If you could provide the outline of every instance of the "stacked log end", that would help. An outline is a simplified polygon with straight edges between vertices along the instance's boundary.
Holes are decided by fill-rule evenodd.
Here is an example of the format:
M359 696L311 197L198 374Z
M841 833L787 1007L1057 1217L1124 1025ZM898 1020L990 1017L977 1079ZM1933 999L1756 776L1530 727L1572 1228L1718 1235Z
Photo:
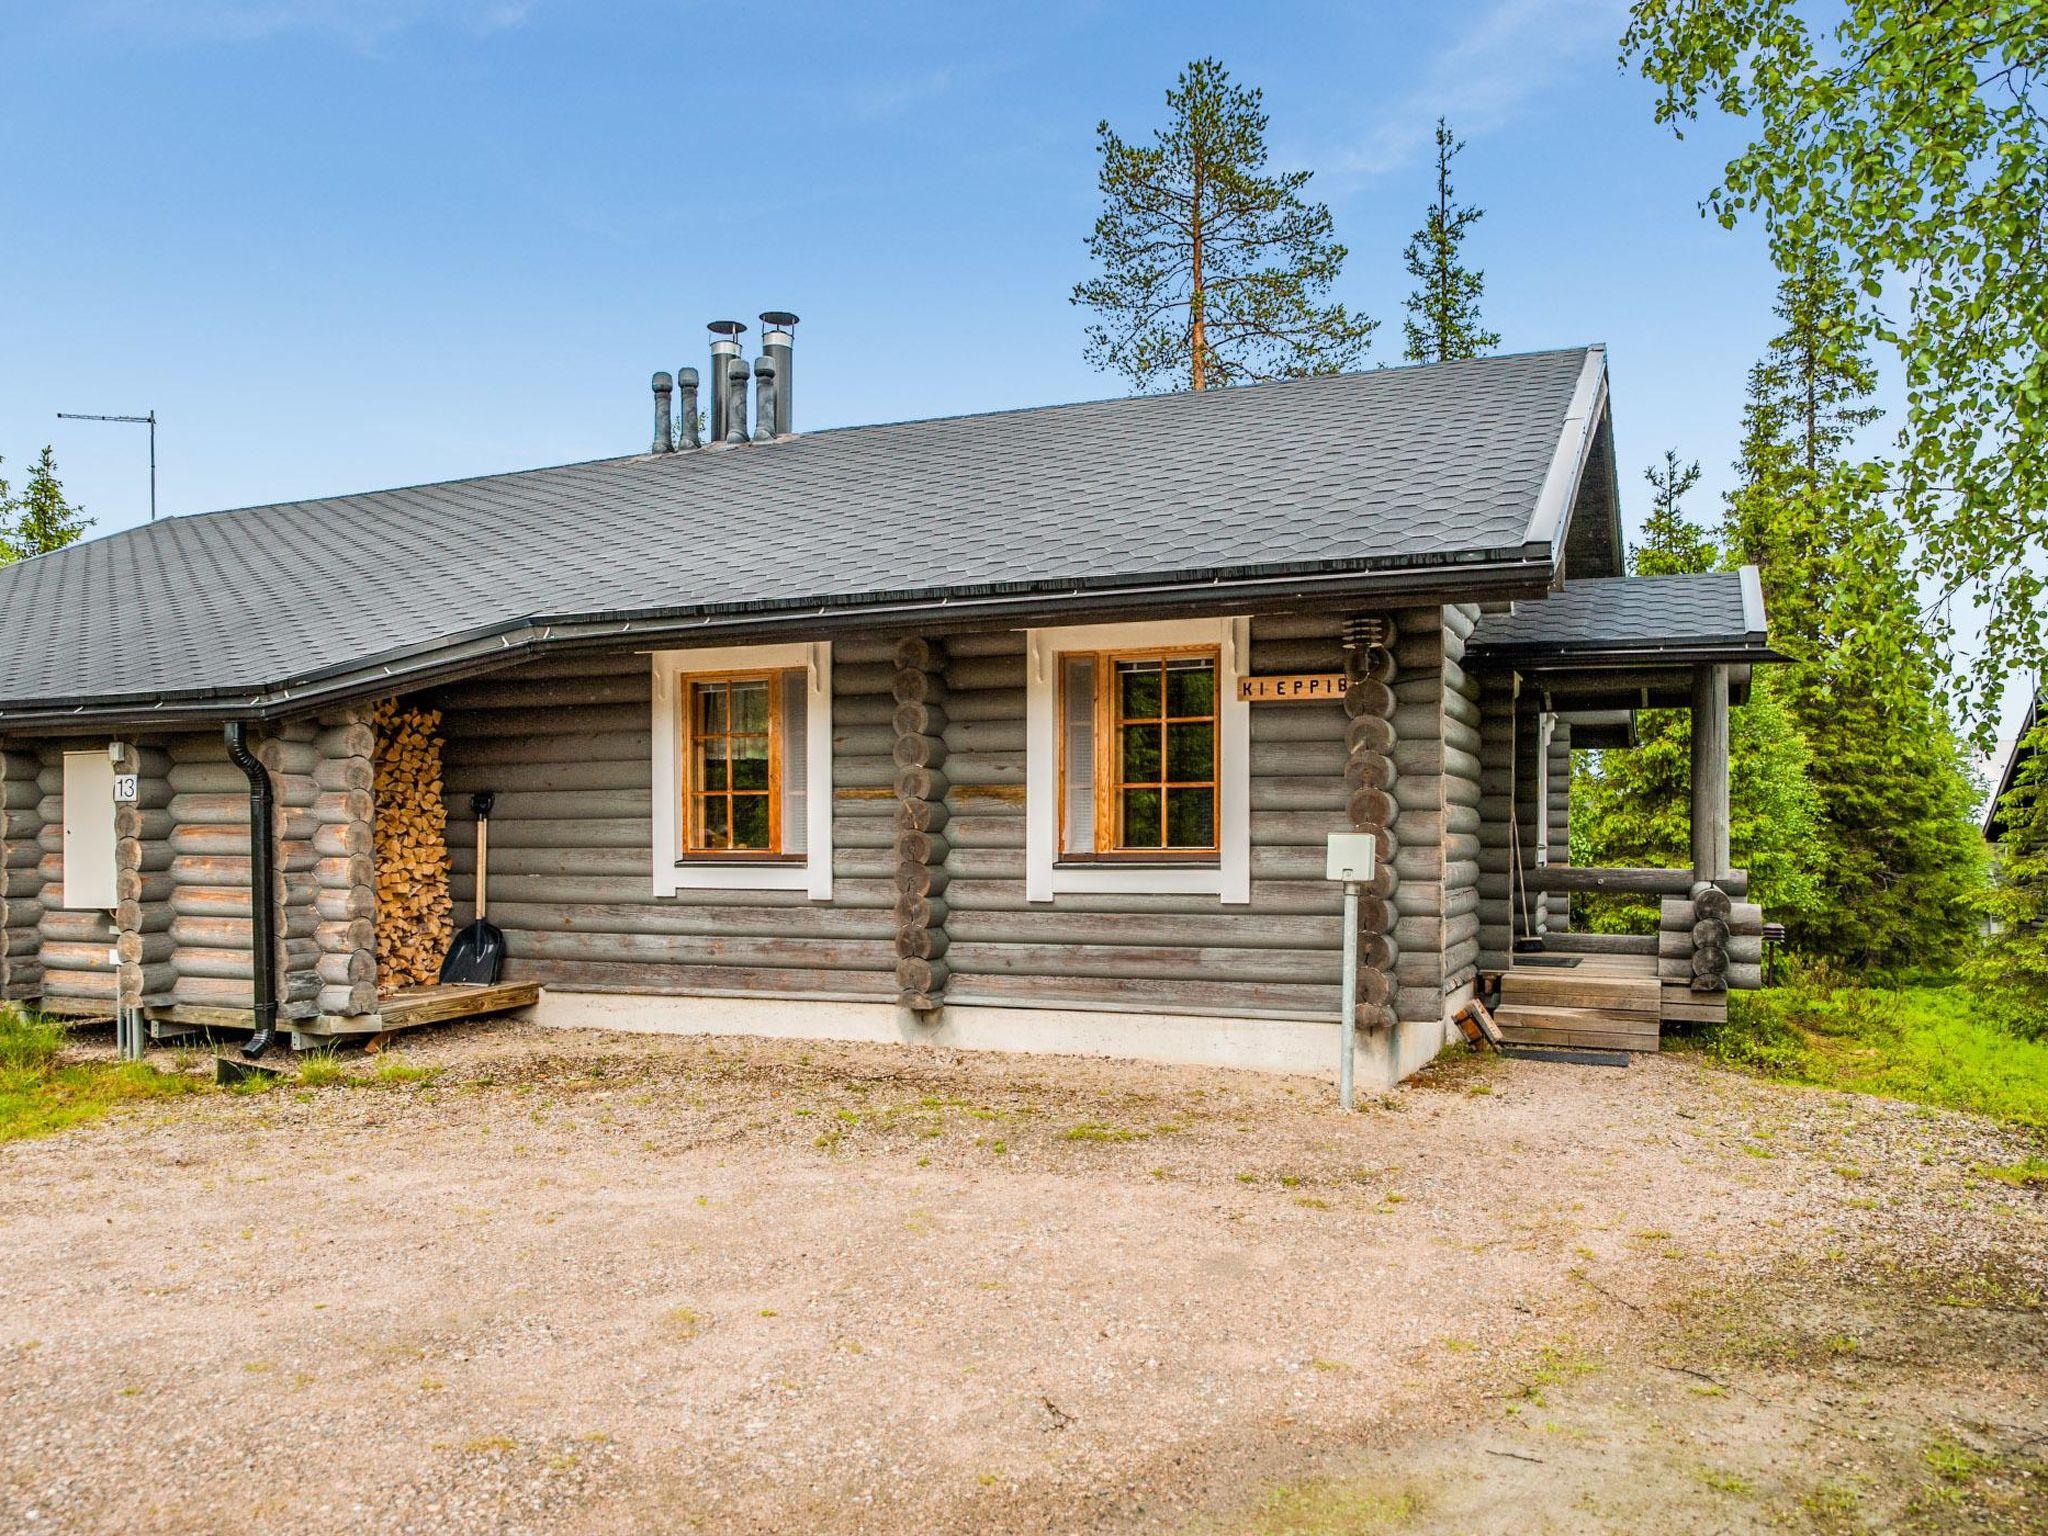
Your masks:
M892 688L896 803L893 846L896 864L894 916L898 1002L921 1013L942 1008L948 971L945 892L948 845L945 764L944 652L938 642L912 636L897 644Z
M314 740L315 938L318 950L316 1003L321 1014L346 1017L374 1013L378 1004L376 868L373 853L375 837L376 732L367 709L341 711L322 717Z
M272 841L279 1018L308 1019L318 1011L317 996L319 989L315 866L317 862L315 802L319 794L313 773L319 756L313 741L317 730L311 721L287 722L259 744L257 755L271 775L274 799Z
M374 729L373 785L374 811L372 835L375 942L373 982L383 994L434 982L453 935L439 711L388 700L376 706L372 718ZM322 829L321 848L328 857L351 855L360 839L352 824ZM353 883L353 870L342 875Z
M1695 993L1709 996L1733 990L1754 990L1762 985L1762 908L1756 903L1734 900L1722 883L1698 881L1687 896L1662 899L1657 944L1659 977L1667 983L1683 984Z
M1399 958L1393 897L1396 882L1397 822L1395 743L1395 664L1390 633L1384 645L1346 650L1346 762L1347 812L1351 830L1375 836L1375 875L1360 898L1358 1022L1361 1027L1376 1028L1394 1024L1392 985Z
M122 744L115 772L137 776L136 801L115 807L116 928L117 995L120 1006L130 1009L169 1003L175 990L172 890L170 755L160 747Z
M41 992L41 966L39 957L42 883L40 837L42 791L39 784L40 761L36 754L14 748L0 748L0 1001L31 999Z

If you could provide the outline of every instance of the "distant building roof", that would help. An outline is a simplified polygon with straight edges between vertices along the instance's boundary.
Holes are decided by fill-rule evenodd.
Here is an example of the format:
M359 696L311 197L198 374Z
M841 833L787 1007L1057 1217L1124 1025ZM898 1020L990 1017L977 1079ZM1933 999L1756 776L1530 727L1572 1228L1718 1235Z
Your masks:
M800 623L816 634L832 625L1081 608L1359 594L1388 588L1538 591L1566 566L1592 574L1618 571L1620 544L1603 348L1591 347L1232 388L801 434L756 445L651 455L160 521L0 570L0 726L77 711L94 716L273 714L549 644Z
M2006 832L2001 803L2014 786L2019 773L2034 753L2029 739L2048 714L2048 690L2036 689L2027 716L2008 752L1994 789L1985 808L1983 827L1986 838L1994 843L2002 840Z

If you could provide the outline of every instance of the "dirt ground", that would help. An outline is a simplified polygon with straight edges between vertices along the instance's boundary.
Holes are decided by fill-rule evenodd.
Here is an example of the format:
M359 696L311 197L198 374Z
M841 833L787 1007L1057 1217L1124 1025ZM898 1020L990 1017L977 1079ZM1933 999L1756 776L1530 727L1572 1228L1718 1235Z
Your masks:
M900 1049L612 1036L479 1026L412 1037L381 1059L434 1070L419 1081L371 1082L377 1060L342 1058L355 1082L178 1100L0 1151L0 1529L35 1532L1367 1532L2048 1530L2048 1195L1991 1176L2041 1147L1965 1117L1755 1083L1671 1053L1620 1071L1492 1060L1446 1063L1346 1120L1316 1083L1250 1073Z

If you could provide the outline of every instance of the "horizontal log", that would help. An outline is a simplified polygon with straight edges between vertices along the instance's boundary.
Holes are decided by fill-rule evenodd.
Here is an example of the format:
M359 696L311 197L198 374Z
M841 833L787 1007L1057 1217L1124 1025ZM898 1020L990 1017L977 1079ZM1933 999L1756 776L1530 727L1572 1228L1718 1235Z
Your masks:
M1694 882L1692 870L1632 867L1616 868L1555 864L1527 869L1527 884L1532 891L1559 892L1583 891L1604 894L1629 894L1688 897Z
M379 1001L375 983L372 981L358 984L330 985L323 984L315 998L321 1013L344 1017L370 1014L377 1010Z

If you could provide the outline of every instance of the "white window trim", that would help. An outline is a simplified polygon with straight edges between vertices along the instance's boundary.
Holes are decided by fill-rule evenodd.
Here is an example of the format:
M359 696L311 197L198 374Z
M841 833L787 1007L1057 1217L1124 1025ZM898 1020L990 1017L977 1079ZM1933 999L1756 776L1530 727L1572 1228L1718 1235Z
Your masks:
M1239 617L1048 628L1027 630L1027 789L1026 896L1029 902L1052 902L1059 894L1215 894L1223 904L1247 904L1250 899L1250 705L1238 697L1238 679L1248 653L1250 619ZM1218 648L1218 863L1195 867L1134 863L1061 864L1058 860L1058 657L1064 652L1199 646Z
M652 653L653 886L656 897L673 896L684 890L800 890L818 902L832 897L832 654L829 642L797 643L662 651ZM727 863L680 857L681 741L678 715L679 677L688 673L806 668L806 857L803 863L772 864L742 859Z

